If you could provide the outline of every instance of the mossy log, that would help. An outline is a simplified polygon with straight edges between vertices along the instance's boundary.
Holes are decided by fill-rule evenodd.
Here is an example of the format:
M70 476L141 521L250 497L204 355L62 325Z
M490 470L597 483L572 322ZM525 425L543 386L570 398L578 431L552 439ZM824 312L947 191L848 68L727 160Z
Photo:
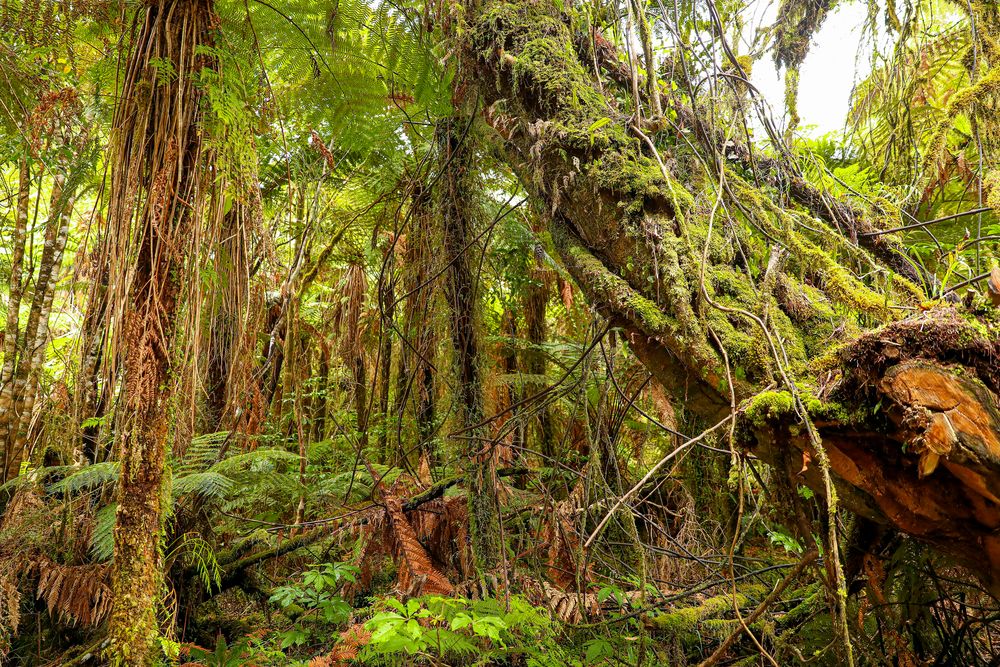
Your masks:
M679 637L686 635L693 635L697 633L700 625L710 621L719 620L726 615L734 613L734 605L739 605L740 609L750 608L767 595L768 589L758 585L750 585L743 591L733 594L729 592L707 598L700 604L649 617L646 624L652 629ZM724 629L719 639L723 639L730 633ZM716 627L722 627L720 623Z
M635 353L666 388L685 401L686 412L713 424L739 403L741 444L769 463L787 462L803 451L790 473L820 492L824 491L818 464L801 466L803 460L820 461L801 422L803 405L828 452L840 503L857 513L910 534L954 556L1000 596L1000 460L998 407L998 322L989 315L949 303L928 305L919 272L900 271L902 246L888 238L878 246L858 240L856 232L817 213L808 200L786 209L764 173L759 179L719 162L709 170L660 118L639 124L618 106L613 76L597 76L599 45L588 29L547 1L519 0L470 5L461 37L462 69L476 83L488 123L494 128L512 168L547 213L549 231L565 265L593 305L624 333ZM643 131L662 133L660 153ZM859 214L862 203L844 202L841 207Z

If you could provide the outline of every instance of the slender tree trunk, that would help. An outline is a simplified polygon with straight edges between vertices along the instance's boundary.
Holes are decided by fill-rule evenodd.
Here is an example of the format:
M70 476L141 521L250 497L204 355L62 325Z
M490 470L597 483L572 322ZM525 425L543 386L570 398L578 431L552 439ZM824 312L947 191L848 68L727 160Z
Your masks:
M110 576L113 600L109 624L107 658L112 665L145 665L154 662L153 645L159 631L156 614L162 586L160 542L163 529L164 477L174 365L172 355L188 245L199 222L205 193L202 187L201 131L202 107L197 81L199 69L212 63L197 48L210 44L211 0L156 0L138 12L138 25L113 129L114 158L111 187L108 244L132 238L133 247L111 253L119 257L133 257L124 309L125 374L115 441L120 463L113 559ZM171 79L162 78L163 62L170 63Z
M48 322L56 284L68 235L69 222L75 199L75 178L67 185L69 159L63 156L53 181L49 218L46 224L44 244L26 325L23 334L19 333L16 319L13 323L13 340L5 339L5 345L12 345L10 357L5 355L3 374L7 375L8 363L13 369L13 374L0 391L0 400L7 405L0 420L0 445L4 453L4 478L9 479L17 475L20 463L25 454L29 432L40 380L38 374L44 362L45 347L48 337ZM24 234L20 240L20 255L17 259L17 287L15 316L20 307L25 282L21 276L24 250ZM15 229L15 254L17 254L18 233ZM25 193L19 192L19 217L22 203L21 198ZM11 300L15 300L13 274ZM68 149L74 144L66 140L63 145ZM62 131L62 136L69 137L70 131ZM13 314L8 310L8 326ZM30 173L22 172L22 176L27 175L30 181ZM27 211L26 205L24 211L26 221Z
M546 313L550 294L550 278L547 271L536 267L531 273L531 281L524 289L524 312L526 337L530 347L525 354L525 362L527 373L533 378L544 378L547 366L545 353L539 348L547 342L548 326ZM555 456L553 431L550 411L547 405L539 407L538 418L538 442L536 449L548 460ZM542 389L541 382L532 384L534 392Z
M107 336L107 328L101 325L106 319L108 300L108 269L102 257L98 270L98 276L92 283L82 334L82 352L77 395L74 409L78 423L83 424L81 431L82 449L85 460L93 463L103 459L99 441L101 431L100 424L94 421L104 416L107 404L107 399L110 388L101 386L102 363Z
M68 237L71 215L75 202L75 192L66 192L64 179L58 190L58 201L54 190L53 198L55 206L47 232L31 307L24 335L24 343L15 378L15 397L17 421L8 439L8 447L11 454L7 474L8 478L17 474L16 467L26 452L29 432L40 383L38 375L44 363L49 331L48 325L56 286Z
M313 429L313 441L318 442L326 439L326 423L328 414L329 396L330 353L329 345L319 332L317 332L317 343L320 347L319 349L316 378L315 399L313 403L312 425Z
M3 344L3 364L0 368L0 444L3 448L2 457L3 466L1 482L6 482L10 475L9 468L13 458L7 442L13 416L13 400L14 394L13 377L18 354L19 322L20 307L23 288L22 275L27 225L30 203L31 181L31 172L28 160L25 156L20 162L19 185L15 223L12 237L13 241L6 323Z
M353 379L354 388L353 392L356 416L356 426L359 437L359 441L362 448L367 446L369 441L368 434L368 425L369 421L368 408L367 370L363 355L359 353L349 360Z
M500 353L503 373L507 379L506 404L502 409L509 411L509 419L514 425L511 431L511 443L513 458L522 456L525 443L525 427L522 421L518 404L522 395L521 385L518 376L517 352L513 342L518 338L518 325L517 316L515 312L507 308L504 313L502 326L506 337L510 339L511 343L502 345ZM502 461L503 466L512 465L513 461Z
M471 149L463 140L461 129L467 124L458 119L449 119L441 124L437 131L444 173L438 195L438 209L442 220L445 252L450 264L447 274L446 293L450 308L451 332L457 386L456 393L465 438L471 540L476 566L481 579L494 576L500 566L502 545L499 518L500 507L497 492L496 460L487 430L481 424L485 417L479 339L476 326L478 292L470 256L470 241L473 235L470 197L475 195L465 188L471 156Z
M384 460L391 463L391 454L388 450L388 437L391 423L389 409L393 347L393 330L388 326L383 326L380 359L379 388L379 411L382 422L379 436L378 451ZM395 299L394 278L387 272L384 285L379 285L379 296L381 304L382 316L386 322L393 324L395 319Z

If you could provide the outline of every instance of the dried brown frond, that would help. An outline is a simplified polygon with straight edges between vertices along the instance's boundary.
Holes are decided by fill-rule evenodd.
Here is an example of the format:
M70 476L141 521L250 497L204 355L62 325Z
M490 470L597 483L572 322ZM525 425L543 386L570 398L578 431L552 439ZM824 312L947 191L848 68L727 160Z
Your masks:
M597 593L581 593L561 590L545 581L541 581L527 576L517 576L517 582L526 598L533 604L547 608L556 618L565 623L579 623L586 619L602 615L612 609L619 610L623 602L636 603L642 600L643 592L639 590L622 591L619 600L608 597L603 603L599 601Z
M546 519L542 526L540 536L542 545L546 546L546 572L552 583L564 590L574 589L578 586L577 577L582 585L591 579L589 565L581 561L582 552L579 532L575 524L583 503L584 485L578 483L565 500L554 503L550 511L545 513Z
M357 358L363 354L363 349L361 335L361 319L367 291L367 279L363 265L359 263L352 263L347 267L339 284L340 300L334 311L334 328L340 332L340 348L342 356L346 359L352 360Z
M398 583L400 590L409 596L430 595L451 595L455 589L448 580L435 566L403 511L401 500L395 495L387 492L384 497L386 512L390 520L397 547L398 567Z
M420 456L417 473L417 478L423 488L428 488L433 482L431 471L430 457L428 451L422 451Z
M359 571L357 586L349 585L345 587L345 594L349 596L356 592L371 585L373 572L379 571L383 563L392 556L392 533L386 513L382 511L372 517L359 533L358 539L363 541L356 560Z
M0 659L6 656L10 649L9 638L17 635L20 623L20 609L21 595L18 587L14 581L4 575L0 575Z
M49 613L52 618L73 625L96 626L107 617L111 607L111 597L110 588L107 583L108 569L105 564L71 565L61 565L44 556L37 560L36 565L38 576L37 598L45 601Z
M468 511L467 499L463 496L454 496L447 498L438 498L411 512L410 521L420 541L426 548L434 562L443 564L448 572L454 572L460 580L470 579L475 575L470 549Z
M566 311L572 311L574 301L572 283L558 276L557 280L560 297Z
M360 650L370 641L371 633L366 630L363 623L355 623L340 634L340 638L332 652L327 655L314 658L309 662L309 667L346 667L356 658Z

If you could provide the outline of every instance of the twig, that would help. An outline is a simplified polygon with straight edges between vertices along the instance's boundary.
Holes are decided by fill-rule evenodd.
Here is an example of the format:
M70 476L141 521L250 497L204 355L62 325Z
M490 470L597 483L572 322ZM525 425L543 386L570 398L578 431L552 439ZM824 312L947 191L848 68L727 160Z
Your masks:
M862 237L875 237L897 232L911 230L925 227L938 223L952 220L968 216L980 214L994 210L989 207L982 207L926 221L918 222L889 229L881 230L859 234Z
M776 601L787 588L802 572L806 567L816 561L818 557L817 549L811 549L800 561L779 583L776 587L746 619L745 623L736 628L708 658L700 663L699 667L709 667L716 664L725 654L746 628L754 623L766 610L772 604Z
M591 534L583 545L585 549L589 548L613 515L645 485L660 468L684 450L693 445L733 419L734 414L729 414L713 426L678 446L658 462L645 474L643 478L627 491L607 513Z

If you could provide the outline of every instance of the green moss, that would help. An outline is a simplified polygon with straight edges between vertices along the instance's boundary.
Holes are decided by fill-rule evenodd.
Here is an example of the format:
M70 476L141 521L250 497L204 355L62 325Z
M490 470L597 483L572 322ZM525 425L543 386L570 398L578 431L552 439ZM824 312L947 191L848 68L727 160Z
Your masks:
M606 150L588 166L587 174L593 181L598 189L613 192L621 202L621 206L627 219L637 222L649 210L674 216L681 215L693 205L693 198L682 185L672 180L665 179L662 172L654 161L642 155L636 144L633 150Z
M731 592L706 599L701 605L684 608L650 618L650 623L658 630L677 637L690 633L695 633L720 616L733 611L734 605L734 597ZM765 588L757 585L749 585L740 589L735 598L735 602L741 608L749 606L753 598L760 597L766 594ZM720 623L714 623L710 627L720 628Z
M634 317L637 323L649 334L678 335L680 328L676 320L663 312L661 308L651 300L636 292L626 280L608 270L603 263L580 244L571 242L565 235L554 236L556 241L560 244L562 253L573 271L578 275L585 278L584 282L598 302L608 303Z
M811 419L815 422L828 421L843 425L858 425L864 422L868 415L863 409L853 409L838 401L825 401L820 399L808 392L803 392L802 398L803 404Z
M741 196L745 198L751 209L772 214L756 216L756 221L763 226L765 231L774 236L789 250L796 263L804 270L817 278L826 294L832 299L858 312L881 318L893 317L885 296L870 289L854 276L826 250L820 248L795 229L795 217L790 213L780 208L761 193L734 175L729 185ZM849 247L836 231L830 231L824 238L834 244L833 250L840 250L848 254L857 254L862 251ZM818 221L810 221L815 225L824 226Z
M479 17L472 29L472 41L481 57L487 59L500 55L511 68L514 89L530 91L532 98L547 111L568 121L595 120L607 114L607 106L603 97L589 82L587 73L571 49L573 43L567 26L561 21L557 10L552 3L502 3L491 4ZM491 35L489 42L483 39Z
M525 87L551 106L556 113L568 114L576 118L586 118L586 112L604 108L603 101L592 86L577 83L583 73L575 56L567 51L568 45L546 36L540 36L525 43L515 57L513 65L513 79L516 88Z
M759 394L752 399L746 409L744 415L747 420L756 426L761 426L779 419L793 412L794 408L794 399L788 391L766 391Z

